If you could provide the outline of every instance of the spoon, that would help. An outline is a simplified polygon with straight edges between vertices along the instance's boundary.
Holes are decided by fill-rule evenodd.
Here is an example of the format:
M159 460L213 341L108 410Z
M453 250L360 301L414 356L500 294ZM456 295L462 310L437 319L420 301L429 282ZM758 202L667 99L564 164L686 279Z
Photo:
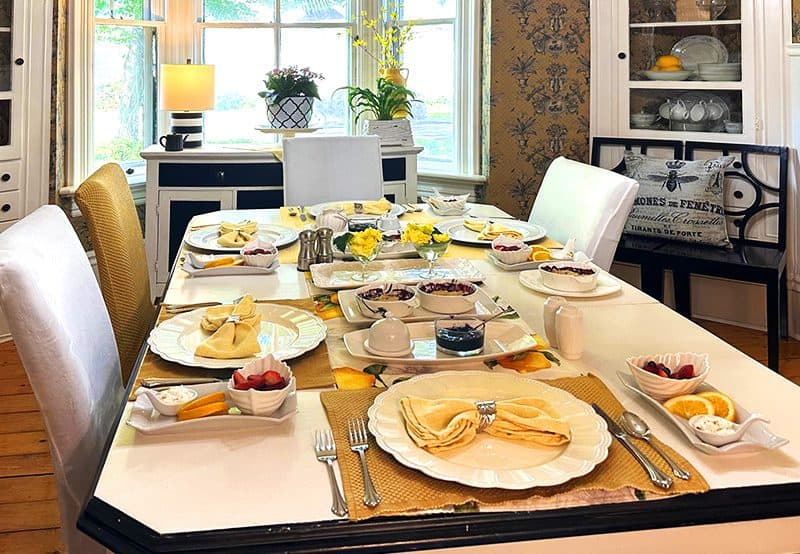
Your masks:
M490 321L501 316L509 314L515 312L515 310L512 306L508 306L504 308L499 312L486 319L482 320L482 322L473 329L479 329L483 327Z
M161 400L158 393L148 388L141 388L136 395L143 394L148 398L155 409L164 416L175 416L180 408L197 397L197 391L193 389L186 389L191 392L191 397L184 402L176 403L166 403Z
M769 420L759 413L752 414L740 424L733 423L723 418L716 416L698 415L689 419L689 425L691 429L702 441L715 446L722 446L734 442L739 441L743 435L751 425L757 421L762 421L769 424ZM720 432L706 431L699 429L696 424L701 418L713 421L719 420L720 427L724 428L727 427L732 430L729 432Z
M626 410L620 417L620 424L629 434L639 439L645 440L667 463L670 467L674 475L681 479L686 480L690 479L690 473L680 467L663 451L653 442L650 440L651 434L649 427L645 421L637 415Z

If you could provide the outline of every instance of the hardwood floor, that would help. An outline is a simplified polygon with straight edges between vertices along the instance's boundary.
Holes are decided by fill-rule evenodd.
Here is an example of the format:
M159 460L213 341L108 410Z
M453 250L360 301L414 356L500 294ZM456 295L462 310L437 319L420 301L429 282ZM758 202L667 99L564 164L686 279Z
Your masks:
M59 535L59 518L56 500L56 487L42 418L15 349L13 342L0 343L0 553L25 553L64 552ZM767 363L766 333L707 321L696 321L703 327L762 363ZM791 339L781 343L781 374L800 386L800 341Z

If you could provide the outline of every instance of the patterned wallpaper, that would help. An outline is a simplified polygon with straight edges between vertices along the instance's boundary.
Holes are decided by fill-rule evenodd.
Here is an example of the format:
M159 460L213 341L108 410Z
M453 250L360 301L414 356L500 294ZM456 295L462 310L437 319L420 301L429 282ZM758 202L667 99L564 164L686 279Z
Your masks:
M589 149L589 133L590 23L589 0L495 0L487 9L486 17L490 17L489 104L484 108L488 121L488 156L486 200L520 218L527 219L544 174L552 159L561 155L577 160L588 161Z

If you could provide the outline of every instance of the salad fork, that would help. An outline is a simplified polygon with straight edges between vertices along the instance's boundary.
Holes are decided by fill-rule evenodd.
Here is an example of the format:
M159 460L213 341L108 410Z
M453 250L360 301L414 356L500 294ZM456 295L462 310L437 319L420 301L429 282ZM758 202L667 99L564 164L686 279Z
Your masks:
M339 489L333 469L333 462L337 459L336 446L330 430L316 430L314 448L318 461L325 463L328 475L332 501L331 511L338 516L343 516L347 515L348 511L346 504Z
M368 436L365 424L362 417L357 417L348 421L348 437L350 444L351 450L358 453L360 461L365 492L364 495L364 504L370 507L375 507L380 503L381 497L375 488L369 473L365 456L365 452L368 448Z

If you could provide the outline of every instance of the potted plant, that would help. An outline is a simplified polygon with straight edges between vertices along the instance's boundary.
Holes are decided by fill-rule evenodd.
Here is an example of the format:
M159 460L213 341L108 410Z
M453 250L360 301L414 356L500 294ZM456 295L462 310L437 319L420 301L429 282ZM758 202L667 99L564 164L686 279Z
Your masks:
M356 123L363 116L373 116L368 120L367 133L380 136L382 145L386 146L393 145L404 146L413 144L410 122L406 119L395 119L401 114L411 116L411 102L416 100L413 92L403 86L380 77L377 82L377 92L367 88L349 86L341 88L348 91L348 104L355 116Z
M316 80L325 78L320 74L313 72L308 68L301 69L296 66L290 66L282 69L277 68L267 73L267 79L263 81L267 89L257 94L266 101L268 122L274 128L287 129L308 127L313 105L313 98L320 99Z

